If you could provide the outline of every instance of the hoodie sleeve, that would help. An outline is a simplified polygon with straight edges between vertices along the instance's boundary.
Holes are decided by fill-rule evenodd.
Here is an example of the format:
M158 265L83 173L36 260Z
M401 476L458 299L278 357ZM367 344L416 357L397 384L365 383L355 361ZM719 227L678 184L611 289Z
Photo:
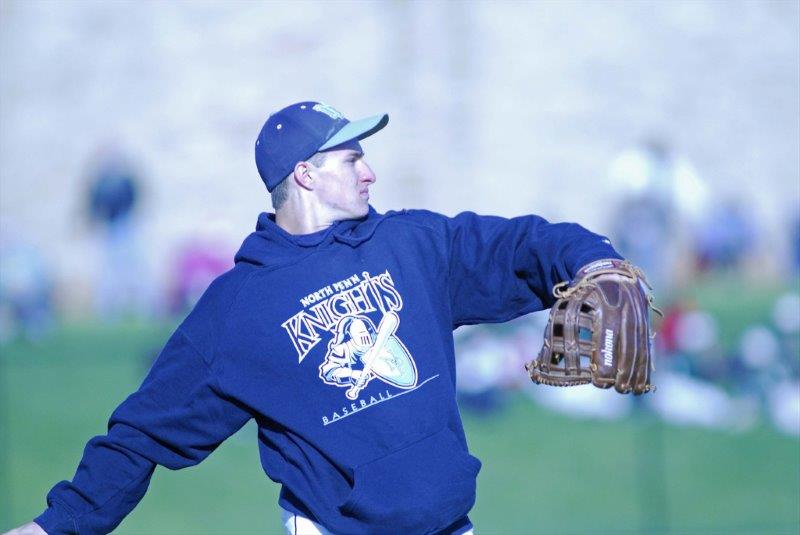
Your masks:
M471 212L465 212L447 220L450 251L450 296L454 327L466 324L504 322L524 314L551 307L555 300L552 295L552 287L559 282L571 279L581 267L595 260L607 258L621 258L605 237L593 233L574 223L551 224L541 217L530 215L509 219L493 216L480 216Z
M66 533L107 533L114 529L137 504L145 493L156 464L172 469L179 469L197 464L207 457L220 443L244 425L251 418L247 411L220 391L216 378L209 365L180 327L168 341L142 385L117 408L109 419L107 435L94 437L86 445L82 459L72 480L59 482L47 495L48 508L35 521L50 535Z

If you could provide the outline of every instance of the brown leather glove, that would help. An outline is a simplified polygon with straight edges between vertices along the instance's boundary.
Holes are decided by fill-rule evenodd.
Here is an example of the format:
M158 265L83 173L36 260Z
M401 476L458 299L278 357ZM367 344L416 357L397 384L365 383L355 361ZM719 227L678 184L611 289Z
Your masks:
M537 358L525 365L533 382L555 386L571 386L591 383L600 388L614 387L620 393L642 394L656 389L649 383L652 366L651 343L655 333L651 333L649 309L661 314L652 304L652 297L645 292L650 287L640 269L625 261L614 259L594 261L582 268L571 285L565 282L557 284L552 291L557 300L551 310L542 348Z

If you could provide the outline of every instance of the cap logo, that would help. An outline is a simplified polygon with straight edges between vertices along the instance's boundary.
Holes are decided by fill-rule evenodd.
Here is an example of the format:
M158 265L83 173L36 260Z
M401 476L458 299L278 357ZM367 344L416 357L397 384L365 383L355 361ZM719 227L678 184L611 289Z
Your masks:
M323 103L319 103L314 105L312 109L319 112L323 113L327 115L332 119L336 120L341 119L344 117L342 114L332 107L328 105Z

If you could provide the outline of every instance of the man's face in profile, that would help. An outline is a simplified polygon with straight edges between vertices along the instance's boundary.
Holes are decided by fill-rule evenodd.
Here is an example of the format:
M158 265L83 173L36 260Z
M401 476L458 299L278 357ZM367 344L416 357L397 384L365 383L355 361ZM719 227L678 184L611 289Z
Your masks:
M326 158L324 164L317 169L318 179L317 192L320 202L332 212L335 220L355 219L365 216L369 209L369 186L376 181L375 175L364 159L364 153L358 141L351 141L324 152Z

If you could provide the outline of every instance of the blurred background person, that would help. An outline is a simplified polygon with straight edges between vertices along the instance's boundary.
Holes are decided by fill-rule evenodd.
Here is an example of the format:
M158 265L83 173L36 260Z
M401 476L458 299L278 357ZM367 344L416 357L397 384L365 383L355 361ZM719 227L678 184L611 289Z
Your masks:
M707 182L701 179L686 157L676 154L662 138L647 138L637 146L624 151L610 164L609 179L618 200L610 215L612 234L622 253L645 270L652 285L666 297L681 279L677 276L686 269L686 255L690 237L707 211L709 203Z
M100 321L115 321L126 315L141 316L152 312L150 299L152 292L144 258L145 250L141 239L139 206L141 194L141 186L138 174L129 158L116 147L101 150L90 168L88 189L86 193L86 213L97 240L101 260L94 284L94 312Z

